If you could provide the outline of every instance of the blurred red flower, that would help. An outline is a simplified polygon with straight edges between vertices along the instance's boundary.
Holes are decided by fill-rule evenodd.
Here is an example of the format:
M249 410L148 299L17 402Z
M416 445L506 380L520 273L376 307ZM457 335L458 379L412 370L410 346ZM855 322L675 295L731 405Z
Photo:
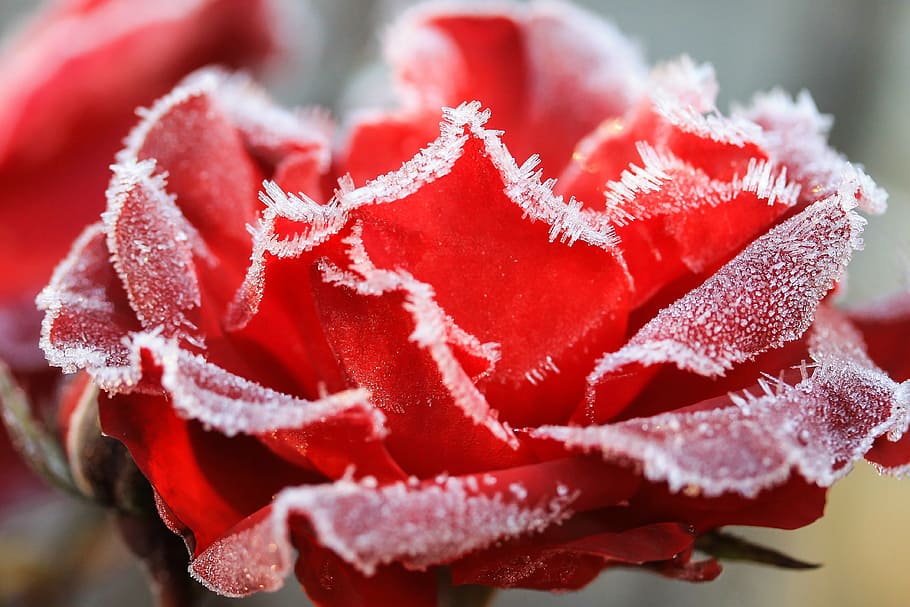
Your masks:
M898 439L907 426L907 394L868 356L856 326L828 302L861 238L860 210L881 212L886 197L865 174L826 146L828 122L808 99L772 91L727 118L716 111L713 71L683 58L646 74L638 54L612 27L568 5L541 3L461 12L425 6L408 13L389 34L388 50L403 103L399 109L361 114L352 121L343 146L333 150L331 124L319 111L291 113L275 108L247 80L212 70L199 71L146 111L117 158L103 221L85 231L38 300L46 313L41 342L50 362L69 372L85 369L104 392L100 404L102 430L122 440L154 488L161 517L188 541L194 576L217 592L233 596L277 588L293 565L291 548L300 551L295 572L319 604L436 604L436 568L447 566L455 583L557 590L580 588L607 567L637 565L685 580L712 579L720 570L715 560L692 560L695 539L726 524L797 528L821 516L825 490L878 442Z
M50 371L38 345L41 317L33 301L76 236L103 210L110 163L136 119L135 108L164 94L190 71L213 62L236 68L260 65L278 51L276 8L270 0L168 0L148 3L123 0L60 0L49 4L6 43L0 56L0 292L0 356L35 401L42 401L53 396L60 373ZM1 456L3 470L0 503L13 500L28 480L14 459ZM0 429L0 454L8 451L5 434Z

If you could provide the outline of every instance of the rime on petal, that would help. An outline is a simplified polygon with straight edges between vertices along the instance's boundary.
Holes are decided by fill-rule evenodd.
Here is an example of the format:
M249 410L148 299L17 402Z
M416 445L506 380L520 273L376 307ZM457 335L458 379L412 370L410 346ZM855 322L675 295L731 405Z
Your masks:
M4 308L35 296L81 230L103 210L104 191L109 178L108 165L135 119L134 108L166 92L182 75L202 65L217 63L234 67L255 65L277 49L271 1L205 0L199 2L165 1L141 5L125 0L108 0L99 2L58 2L6 44L0 63L0 217L0 273L5 277L0 286L0 307ZM37 337L37 324L30 321L22 329ZM8 333L0 330L0 342L6 342ZM20 254L30 251L26 262Z
M612 219L622 244L623 255L634 285L633 307L638 307L668 283L688 273L703 274L724 262L795 204L798 187L786 181L786 172L776 174L767 162L752 160L745 174L730 181L719 181L670 152L657 150L641 142L638 147L642 169L634 165L621 176L620 180L606 184L607 215Z
M711 496L733 491L748 497L786 481L795 469L808 481L827 487L845 474L870 449L875 439L905 425L908 398L905 389L876 367L862 354L859 337L846 321L827 309L821 309L810 339L810 351L817 366L812 374L795 385L759 379L760 396L732 394L711 403L711 408L698 408L589 428L545 427L531 432L532 437L555 440L584 451L600 451L608 460L628 460L640 463L648 480L667 482L671 491L686 490Z
M640 368L670 362L681 369L707 376L720 376L737 364L753 359L756 355L799 338L810 325L817 305L841 276L854 250L860 243L859 234L864 221L850 209L851 202L837 195L813 205L756 240L703 284L663 310L647 324L620 350L603 356L589 377L589 389L586 414L597 420L609 419L628 404L610 400L610 383L614 377L622 380L624 374L640 372Z
M553 196L548 183L541 184L531 165L519 169L494 133L483 129L484 114L477 114L477 105L464 105L447 113L440 138L400 172L386 175L341 198L341 206L350 205L351 217L362 221L364 247L379 268L402 268L433 287L439 304L462 328L482 341L501 345L501 357L492 374L479 384L492 404L511 425L522 426L565 419L583 395L583 376L590 369L590 353L618 346L625 332L627 276L612 242L612 228L604 222L591 221L573 205ZM450 279L457 275L471 277L467 283Z
M577 140L607 116L622 115L638 91L644 72L639 53L609 24L573 6L534 3L529 10L477 9L460 13L432 8L416 8L398 23L387 38L386 53L404 93L405 110L388 118L394 123L411 122L418 128L425 123L426 111L435 112L440 106L454 106L468 99L477 99L494 112L493 128L504 130L505 142L519 159L540 153L547 174L556 176L566 163ZM390 157L402 160L415 154L422 142L418 136L407 151L388 137ZM366 127L376 130L377 121ZM352 142L362 138L355 132Z
M327 548L359 572L369 576L391 572L384 566L392 562L409 570L423 570L437 564L444 564L499 541L541 531L569 517L570 511L600 508L628 498L638 485L634 476L589 458L575 458L462 477L441 476L421 483L416 480L380 486L369 477L357 483L344 479L331 484L288 488L277 496L266 519L264 514L228 534L199 557L191 568L208 585L217 587L243 578L248 564L271 559L265 568L257 566L253 576L278 580L287 569L285 557L290 554L288 524L297 540L306 537L313 545ZM604 474L609 472L612 483L604 483ZM305 556L310 548L300 546ZM269 588L273 582L262 581Z
M123 343L123 337L141 328L130 307L119 279L111 263L102 224L97 224L86 229L74 245L69 255L57 269L51 282L39 295L38 306L46 313L43 325L41 345L50 363L70 374L83 367L95 376L107 369L117 369L116 373L126 373L133 363L129 346Z
M776 164L786 166L792 176L802 187L802 200L807 201L820 200L834 193L843 179L852 182L854 195L860 207L866 212L881 213L886 209L887 193L875 184L862 168L849 162L828 145L828 133L833 121L830 115L820 114L808 91L803 91L794 99L779 89L756 95L749 107L734 109L734 116L743 117L763 127L759 140L762 146Z
M340 169L349 174L356 184L362 184L379 175L396 170L404 163L412 158L416 152L434 140L438 133L438 105L432 112L428 111L400 116L389 116L382 114L372 114L361 116L354 124L346 141L339 164Z
M727 118L720 115L714 105L717 89L712 68L708 65L696 66L687 56L679 60L656 68L651 76L648 90L624 116L605 119L577 144L570 164L565 167L558 182L558 192L582 200L591 208L599 211L604 191L611 182L620 180L626 170L638 160L637 149L640 141L683 159L690 165L702 171L709 179L731 182L736 176L743 177L751 160L766 161L768 156L757 143L758 127L742 117Z
M433 301L430 288L406 276L364 267L364 278L341 275L337 269L326 267L326 283L314 282L314 295L328 342L350 383L370 390L372 401L385 415L390 430L384 444L405 472L425 477L444 472L455 474L513 466L529 461L508 427L502 426L455 356L445 325L451 322ZM444 433L427 432L427 428L446 428Z
M116 166L109 194L109 207L104 216L111 258L128 296L133 310L145 329L152 330L161 328L165 336L195 337L196 327L190 320L190 313L201 305L201 296L193 256L190 227L183 219L171 196L165 190L164 178L153 175L154 162L146 161L141 163L123 163Z

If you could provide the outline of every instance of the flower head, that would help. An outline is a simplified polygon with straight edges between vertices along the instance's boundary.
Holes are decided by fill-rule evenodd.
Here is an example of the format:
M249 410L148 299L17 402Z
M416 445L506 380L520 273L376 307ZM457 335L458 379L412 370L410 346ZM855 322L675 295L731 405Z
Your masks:
M886 197L863 172L826 146L827 123L807 96L765 95L727 118L716 110L713 71L684 58L646 73L637 52L609 26L570 6L545 2L491 9L418 8L392 28L387 47L403 100L399 108L355 116L340 147L332 149L332 125L322 112L278 110L247 80L210 69L196 73L146 111L117 158L102 220L85 231L38 300L46 315L41 343L50 361L67 371L86 370L102 390L101 428L124 442L155 490L161 517L188 541L194 575L215 591L234 596L278 587L293 565L308 592L321 604L434 604L436 568L449 567L454 583L559 590L579 588L611 565L640 565L680 579L709 579L720 572L715 560L692 560L696 539L727 524L800 527L820 516L826 488L887 436L897 440L907 426L907 393L868 357L856 325L829 303L863 231L858 209L880 213Z

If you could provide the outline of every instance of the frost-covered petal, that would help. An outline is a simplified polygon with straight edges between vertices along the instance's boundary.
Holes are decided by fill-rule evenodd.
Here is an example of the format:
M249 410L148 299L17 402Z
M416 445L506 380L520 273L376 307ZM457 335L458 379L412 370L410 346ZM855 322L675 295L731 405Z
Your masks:
M364 247L380 268L400 267L433 286L438 303L468 332L484 342L500 343L501 357L492 373L481 382L481 388L504 419L517 426L563 419L581 397L590 352L617 346L625 330L627 274L612 238L612 228L605 220L584 215L574 201L566 202L552 194L550 182L541 183L532 163L519 168L494 132L484 129L485 113L479 113L477 104L466 104L447 112L440 137L398 172L382 176L362 187L341 195L338 209L363 222ZM470 276L469 282L452 281L454 275Z
M50 364L60 367L68 374L83 368L97 370L110 368L125 373L132 363L130 349L122 340L128 334L141 328L131 309L110 259L103 224L88 227L74 245L69 255L58 267L51 282L40 294L37 302L39 308L45 311L41 345Z
M199 554L239 522L269 503L274 495L285 487L315 480L321 477L288 463L270 451L253 437L241 436L228 437L221 433L205 430L201 423L180 418L164 397L133 394L99 399L102 428L106 433L122 441L141 470L169 510L172 525L180 524L192 553Z
M346 157L366 178L394 169L433 137L430 127L437 109L475 98L493 111L493 128L503 130L506 143L518 159L540 154L547 175L556 175L568 161L576 141L606 117L622 115L636 95L645 71L638 51L612 25L574 6L556 2L534 2L530 6L458 7L443 4L418 7L405 14L386 36L385 49L399 86L404 107L387 118L412 134L406 147L401 139L368 137L373 142L381 141L389 144L379 149L367 147L356 123ZM382 119L372 115L363 126L377 134L384 132Z
M828 145L828 133L833 122L831 116L820 113L809 93L803 90L795 99L778 89L755 96L750 106L743 108L734 108L734 116L744 118L763 127L759 139L762 147L773 161L788 168L792 177L801 184L804 200L819 200L833 194L841 181L846 177L853 184L854 194L861 209L871 213L883 213L887 203L887 193L875 184L862 168L850 162Z
M529 461L509 427L500 422L462 364L466 354L473 358L483 353L483 345L463 333L434 301L432 288L404 273L378 270L364 253L358 228L346 240L351 246L352 265L357 274L344 272L336 266L322 262L323 283L314 283L314 296L328 343L351 384L369 389L373 405L383 411L388 421L389 435L385 441L391 454L406 472L424 477L443 472L459 473L513 466Z
M878 437L905 428L908 402L906 387L893 381L864 355L860 336L847 321L831 310L821 309L809 343L814 365L812 373L793 386L781 381L759 379L759 396L747 391L743 395L733 394L700 407L607 425L583 428L563 427L543 427L532 432L533 437L554 440L581 450L601 452L608 460L630 460L641 464L645 477L652 481L665 481L673 492L683 490L713 496L732 491L749 497L787 480L794 471L819 486L828 486L848 472L855 461L863 457Z
M735 175L744 176L750 159L762 162L769 159L757 141L759 127L740 117L728 118L719 113L715 105L717 87L712 66L706 64L698 65L686 56L675 61L656 67L652 72L644 92L624 115L604 119L580 140L574 150L571 163L562 171L558 184L558 193L574 196L592 208L599 210L609 183L620 180L630 164L638 161L640 142L684 159L687 163L704 171L709 178L730 182Z
M861 245L859 235L864 221L852 211L852 196L835 195L804 210L755 241L700 286L660 312L618 351L603 356L589 377L589 391L585 414L596 420L609 419L628 403L611 399L610 389L612 380L627 384L644 367L673 362L680 369L707 376L720 376L735 365L752 359L759 354L799 338L810 325L817 305L840 278L855 248Z
M888 372L891 377L897 381L905 381L910 379L910 359L907 355L907 338L910 333L910 297L905 291L851 312L850 317L863 335L871 359ZM910 470L910 434L905 426L888 436L879 438L867 456L882 472L902 476L907 475ZM910 412L906 423L910 424Z
M537 533L569 517L571 512L587 510L616 503L630 496L638 482L629 474L617 474L611 483L603 483L605 468L600 462L585 458L568 459L487 473L457 477L444 476L423 482L413 481L378 486L368 478L358 483L343 479L330 485L309 486L286 489L277 496L268 514L236 534L224 538L190 565L196 576L211 587L220 588L242 578L245 564L262 562L260 548L269 547L265 555L274 555L266 567L257 567L258 583L273 589L290 569L289 523L367 576L382 571L383 564L396 563L412 570L423 570L433 565L449 563L462 556L505 539Z
M744 174L727 181L711 178L706 172L671 152L658 150L641 141L637 146L641 161L625 170L619 180L605 184L606 214L616 228L634 288L633 307L646 303L656 292L681 276L705 273L725 261L796 203L799 187L786 180L786 171L777 172L765 161L751 159Z
M57 269L54 280L42 293L39 303L47 312L42 343L51 363L69 372L85 368L102 389L112 392L166 392L175 411L185 418L196 420L228 436L240 433L258 435L284 430L300 431L335 424L358 434L362 440L375 440L383 434L383 416L372 408L365 393L356 391L342 392L309 401L276 391L234 374L180 347L157 333L144 333L131 312L108 255L101 225L96 225L86 231L67 260Z

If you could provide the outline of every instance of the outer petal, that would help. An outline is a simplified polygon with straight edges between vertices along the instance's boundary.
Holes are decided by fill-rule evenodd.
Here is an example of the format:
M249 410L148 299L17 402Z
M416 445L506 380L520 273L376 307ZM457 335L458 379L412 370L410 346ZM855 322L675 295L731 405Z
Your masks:
M620 525L607 523L612 518L604 511L600 516L576 515L570 520L539 535L512 540L500 546L475 553L459 560L451 566L454 581L459 584L478 584L507 588L528 588L544 590L577 590L591 581L605 568L612 565L628 564L641 565L645 563L672 559L691 548L694 537L683 525L675 523L661 523L625 529Z
M535 2L529 7L508 4L491 9L428 5L411 10L392 28L386 39L386 54L393 67L406 108L400 114L367 121L355 127L342 170L351 170L358 182L395 168L432 138L431 126L438 108L476 99L494 112L493 128L504 130L506 143L518 159L540 153L545 172L555 176L568 161L576 141L607 117L621 115L637 95L644 71L640 55L611 25L573 6L555 2ZM403 129L415 135L407 149L384 133ZM368 139L373 143L387 143L380 152L364 145Z
M253 438L240 436L228 438L219 432L206 431L199 423L179 418L164 397L131 395L100 399L101 424L105 432L125 443L134 459L167 508L172 527L179 522L191 552L199 555L241 520L268 504L274 495L287 486L315 480L319 477L286 463Z
M910 330L910 296L906 293L900 293L889 298L853 312L850 316L863 335L869 351L869 356L898 382L910 379L910 359L907 355L907 337ZM881 472L903 476L910 470L910 434L906 433L905 427L889 436L879 438L867 457Z
M829 310L821 310L810 343L810 351L815 362L815 371L796 384L758 382L765 395L732 395L689 411L681 411L602 426L583 428L545 427L532 432L533 437L556 440L575 448L600 451L606 458L640 462L649 481L666 481L673 492L681 490L713 496L732 491L750 497L789 478L795 469L807 480L826 487L848 472L852 465L870 449L875 439L890 432L901 432L906 428L908 400L906 387L894 382L863 353L861 338L846 320Z
M603 356L590 376L586 415L601 422L620 412L641 385L643 368L671 362L681 369L707 376L717 376L763 352L799 338L811 323L816 306L840 278L852 253L861 243L859 236L863 220L852 211L853 196L837 195L810 207L757 240L700 286L661 312L647 324L620 350ZM610 400L613 383L626 387L619 400Z
M603 483L604 466L586 458L571 459L478 475L439 478L426 482L399 483L378 487L368 479L358 483L342 480L335 484L287 489L279 495L269 511L261 513L198 557L191 567L202 582L223 593L243 594L257 587L275 588L290 568L289 522L304 523L308 535L367 576L381 571L384 563L400 563L407 569L422 570L433 565L446 563L500 540L542 530L568 517L570 509L584 510L618 502L632 494L636 485L631 475L615 475L611 486ZM238 587L235 580L243 580L251 587Z

